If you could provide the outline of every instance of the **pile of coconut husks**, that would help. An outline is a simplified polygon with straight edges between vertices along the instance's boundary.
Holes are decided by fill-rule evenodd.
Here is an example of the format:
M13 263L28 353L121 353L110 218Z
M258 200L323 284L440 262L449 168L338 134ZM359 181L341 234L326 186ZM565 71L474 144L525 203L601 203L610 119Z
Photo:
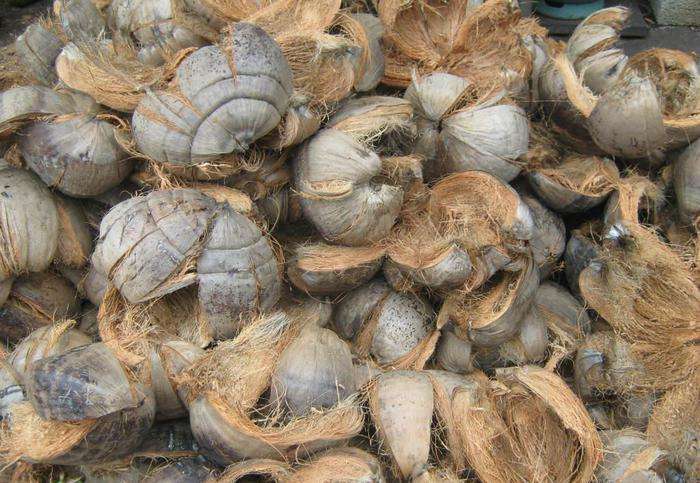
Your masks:
M56 0L53 9L16 39L15 54L22 64L15 85L0 94L0 481L173 482L253 481L298 482L691 482L700 480L700 242L700 73L695 56L656 48L629 57L616 44L629 14L625 8L605 8L582 21L566 43L552 39L536 20L522 17L515 0Z

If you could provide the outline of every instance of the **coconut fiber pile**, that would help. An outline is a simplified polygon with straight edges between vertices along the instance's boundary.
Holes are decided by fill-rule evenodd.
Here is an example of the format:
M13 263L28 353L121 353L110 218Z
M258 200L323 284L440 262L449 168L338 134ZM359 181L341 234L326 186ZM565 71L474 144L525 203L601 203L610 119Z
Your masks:
M56 0L53 9L16 39L14 57L19 61L0 102L0 481L169 482L576 482L675 483L700 481L700 139L700 71L693 55L655 48L629 57L616 44L629 12L608 7L582 21L566 44L555 40L533 19L522 18L515 0Z

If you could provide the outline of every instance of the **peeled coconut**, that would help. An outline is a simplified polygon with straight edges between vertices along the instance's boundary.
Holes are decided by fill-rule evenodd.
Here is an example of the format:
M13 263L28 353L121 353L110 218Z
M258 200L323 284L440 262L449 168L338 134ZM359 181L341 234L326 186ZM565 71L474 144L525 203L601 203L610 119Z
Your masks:
M228 205L218 205L214 200L195 190L181 189L152 192L145 196L136 196L114 207L102 220L99 237L92 259L95 274L109 274L109 280L129 303L134 304L154 299L196 283L202 315L216 338L230 337L239 330L242 315L251 311L270 309L277 301L280 294L280 276L275 255L269 240L252 221L235 211ZM152 234L144 238L141 234L144 229ZM156 253L166 253L166 259Z
M399 293L392 290L384 280L377 279L350 292L335 306L333 319L337 330L341 337L352 341L355 353L362 357L372 356L376 362L382 365L407 367L426 356L422 353L428 350L432 352L429 342L436 336L433 332L433 311L427 300L420 296L409 293Z
M29 172L11 167L4 160L0 159L0 180L5 194L0 201L5 220L0 231L0 238L2 249L0 253L0 280L26 272L39 272L45 270L54 258L58 247L59 229L59 219L53 196L38 178Z
M533 305L521 321L518 333L513 338L499 346L499 355L502 360L521 365L540 362L544 360L547 354L548 344L548 331L547 324L544 318L540 313L536 305Z
M32 462L72 465L102 463L130 453L140 444L154 420L155 404L152 393L137 383L130 381L122 365L103 343L81 346L59 355L50 356L34 362L25 378L28 401L12 406L10 415L11 425L5 429L3 442L12 457Z
M441 368L447 371L462 374L473 372L472 351L471 343L460 338L454 333L454 328L449 324L443 329L435 351L435 361Z
M300 196L300 202L305 216L329 242L352 246L366 245L380 240L387 235L397 219L403 200L403 189L383 182L380 176L382 167L380 158L374 153L347 134L334 129L325 129L316 134L301 150L295 162L295 188Z
M273 375L277 369L290 386L296 384L291 373L305 370L303 365L297 366L293 352L285 356L291 363L278 366L285 349L298 337L306 324L298 319L293 319L279 312L257 319L246 325L236 339L222 343L203 357L189 370L184 373L183 383L188 395L191 427L203 454L218 464L224 465L244 459L263 458L288 461L341 444L359 433L363 425L363 414L355 397L346 398L329 408L318 409L300 417L275 410L263 421L257 417L264 411L258 401L274 382ZM301 404L308 404L306 397L314 395L298 385L290 395L296 394ZM331 351L318 360L333 361L338 356ZM319 390L329 396L327 384L321 382ZM329 372L324 371L322 379L328 381Z
M205 165L221 166L226 175L240 170L238 157L245 152L252 143L275 128L286 111L292 92L292 74L281 50L272 38L257 26L240 22L232 25L221 46L205 46L187 56L179 65L176 76L178 91L155 91L147 93L140 102L132 119L132 129L135 143L140 152L160 163L182 167Z
M19 58L25 67L31 74L33 79L39 83L48 86L55 84L58 79L55 70L54 62L64 45L46 22L37 21L29 25L25 31L15 39L15 48Z
M53 322L76 318L80 312L80 301L74 286L67 280L52 272L48 271L35 273L16 279L12 285L8 298L3 307L1 316L2 324L2 334L5 339L13 342L17 342L34 330L46 326L50 326Z
M522 109L503 100L500 94L485 98L469 99L469 81L449 74L435 73L422 78L414 78L404 95L413 105L417 115L418 137L415 149L418 154L425 156L430 163L437 165L428 169L432 176L436 176L472 170L484 171L508 182L516 177L522 168L518 164L518 158L527 152L528 138L528 127L525 113Z
M281 354L273 373L270 399L293 415L304 416L314 409L331 408L355 392L355 385L352 358L348 345L329 329L309 327L290 343Z
M564 252L566 244L566 232L564 223L560 216L544 206L535 197L521 194L521 199L529 208L532 215L534 227L532 236L529 241L530 247L532 251L533 258L537 266L542 279L547 278L561 258Z

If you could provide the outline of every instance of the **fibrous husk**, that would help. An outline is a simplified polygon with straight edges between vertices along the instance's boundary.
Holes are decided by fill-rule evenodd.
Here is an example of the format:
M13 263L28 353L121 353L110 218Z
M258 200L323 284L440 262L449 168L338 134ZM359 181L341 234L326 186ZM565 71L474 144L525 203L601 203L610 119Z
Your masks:
M679 212L685 222L693 224L700 214L700 140L695 140L683 153L674 164L673 179L673 183Z
M534 300L539 282L539 273L532 259L526 259L521 270L514 272L503 272L494 279L476 291L464 294L455 291L450 296L455 306L451 309L451 320L457 325L457 332L460 337L467 339L477 346L493 347L499 345L512 337L517 333L522 319L527 315Z
M415 126L412 120L413 114L413 108L409 100L388 96L365 96L351 99L344 103L330 118L325 127L341 131L349 135L357 141L367 146L382 146L393 143L400 143L402 139L411 139L415 131Z
M603 203L619 182L619 172L614 162L607 158L603 158L573 154L566 157L558 165L533 167L528 174L529 183L540 198L553 210L564 213L575 213L585 211Z
M700 318L700 293L683 261L650 230L633 223L621 223L614 226L608 231L600 262L589 265L580 275L581 292L586 300L618 333L623 340L632 345L632 354L643 366L648 377L637 381L639 386L651 389L668 389L686 381L698 365L698 353L695 347L697 340L697 323Z
M92 249L93 240L83 208L79 203L67 197L55 196L54 200L56 204L59 222L59 231L56 261L65 267L74 268L81 268L86 264L89 259Z
M392 472L398 477L408 479L422 471L428 460L431 443L431 427L434 409L433 386L428 375L422 372L406 371L391 371L378 376L367 389L370 412L375 427L379 434L381 447L389 454L392 462Z
M163 88L167 80L172 76L175 65L160 67L145 66L135 58L132 51L118 52L112 42L101 40L67 44L56 58L56 73L62 82L73 89L86 93L102 104L118 111L133 112L141 99L149 89Z
M61 354L73 348L92 343L91 339L80 331L73 328L75 321L65 321L57 324L40 328L34 331L17 344L6 360L22 379L29 373L33 363L47 357Z
M370 356L380 365L397 368L422 368L434 350L439 334L439 328L433 329L433 309L424 297L411 293L400 293L393 291L383 280L377 279L348 293L335 307L333 319L338 333L344 338L352 341L354 351L361 359Z
M521 194L521 199L529 208L531 212L533 221L533 228L532 236L529 241L529 245L531 249L533 258L538 268L541 280L547 278L554 269L564 252L566 244L566 231L564 223L560 216L554 212L549 210L534 197L526 194Z
M446 3L429 0L412 1L382 0L377 3L377 11L386 31L384 39L386 66L383 82L392 86L405 87L411 82L413 70L423 74L437 70L457 75L488 86L494 85L501 87L508 85L508 76L505 66L524 81L529 78L532 67L532 57L523 40L527 35L543 36L544 32L532 19L521 19L518 6L506 0L494 0L483 3L466 0Z
M313 295L333 295L349 291L367 282L374 277L380 268L384 259L385 250L380 247L347 247L330 245L322 242L299 244L292 248L291 254L286 257L287 276L292 284L298 289Z
M61 354L49 356L31 363L24 382L29 401L12 406L8 423L3 426L2 450L4 459L11 462L20 459L28 461L58 464L91 464L117 459L133 450L141 441L152 424L155 413L155 403L151 392L133 381L111 351L102 343L79 346Z
M238 155L245 153L251 143L264 136L277 126L288 106L292 92L292 79L287 61L276 42L260 28L249 23L235 23L228 29L220 45L203 47L188 55L178 66L173 89L148 92L139 102L132 119L132 130L138 151L160 163L185 167L196 165L219 164L240 170Z
M50 326L53 322L76 318L80 311L80 301L74 286L67 280L52 271L34 273L15 280L0 317L1 325L0 332L5 340L17 342L34 330L46 326Z
M605 226L609 227L617 223L625 221L635 223L642 223L641 216L647 215L652 219L663 202L663 189L645 176L631 174L619 180L615 190L610 196L607 202L603 219Z
M311 326L302 331L281 353L272 376L270 399L272 404L294 416L299 417L307 415L313 411L330 408L344 400L355 392L354 372L350 350L347 344L332 331L328 329Z
M243 172L236 175L231 179L225 181L228 185L238 189L249 195L254 202L264 198L285 188L291 180L292 176L291 169L288 164L288 151L283 151L279 153L268 150L264 150L260 152L262 159L259 163L254 162Z
M55 70L55 60L61 51L63 44L53 31L50 21L36 21L28 26L26 30L15 39L15 49L21 61L25 68L31 75L34 80L43 85L50 86L56 83L58 79Z
M302 149L295 162L295 188L300 196L300 202L306 218L313 223L323 237L332 242L352 246L364 246L382 239L387 235L398 217L404 197L403 189L376 179L382 172L382 163L378 156L344 132L333 129L324 129L314 136Z
M27 272L37 272L45 270L53 259L58 247L59 223L58 215L53 197L46 187L33 174L9 166L4 160L0 159L0 181L6 194L0 202L2 206L2 220L0 232L0 279L6 279Z
M649 421L647 432L647 437L650 442L657 445L664 450L668 451L670 461L685 473L686 478L690 480L700 478L700 450L697 443L700 433L700 386L697 372L691 378L666 393L655 405Z
M277 312L250 322L234 340L221 343L197 362L194 367L184 373L181 384L188 390L191 426L203 453L211 460L223 465L249 458L268 458L282 460L292 460L326 448L338 445L359 433L363 423L362 413L355 398L350 397L328 409L318 410L301 417L285 418L284 412L268 411L258 405L259 399L272 383L272 376L283 351L292 342L307 323L303 320L293 320L283 313Z
M218 204L213 200L193 189L155 191L145 196L136 196L114 207L102 220L100 234L92 260L96 272L109 274L109 279L130 304L156 299L164 295L197 283L202 318L215 338L226 338L236 333L245 314L271 308L279 298L281 279L277 260L270 241L253 222L226 205ZM163 259L160 253L167 253L167 258ZM149 236L143 237L143 231L149 232Z
M225 471L216 481L222 483L233 483L254 476L264 476L278 483L323 483L329 481L363 481L380 483L384 481L381 466L374 456L358 448L350 447L331 449L294 468L287 464L276 460L262 459L249 460L231 465Z

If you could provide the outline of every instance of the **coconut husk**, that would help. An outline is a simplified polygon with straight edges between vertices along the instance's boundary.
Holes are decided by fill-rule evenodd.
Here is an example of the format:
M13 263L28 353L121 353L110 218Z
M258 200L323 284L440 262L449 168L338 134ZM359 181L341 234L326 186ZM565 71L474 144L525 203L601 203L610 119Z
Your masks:
M700 431L700 409L698 405L700 401L700 386L698 382L698 375L696 372L689 380L666 393L653 408L646 434L649 441L668 451L671 462L683 471L688 479L696 479L700 477L700 461L697 444L694 444Z
M221 483L234 483L242 480L246 478L256 477L262 477L275 482L285 481L293 470L287 463L276 460L268 459L252 459L230 465L226 469L215 481Z
M180 54L179 58L168 65L161 67L146 66L137 60L134 52L116 52L110 44L103 44L96 42L71 43L65 46L56 60L56 71L60 80L71 88L88 94L101 104L121 112L134 112L146 90L162 88L172 76L179 62L191 49Z
M521 200L530 208L534 224L533 235L529 242L533 258L539 270L541 279L546 279L556 268L566 246L566 230L563 219L554 212L549 210L534 197L521 192Z
M89 230L87 219L81 205L67 198L56 196L55 199L59 222L59 232L57 252L58 261L63 265L74 268L80 268L86 265L92 251L92 235Z
M650 180L645 176L636 175L632 174L620 179L616 186L616 190L609 198L605 209L604 222L607 227L619 222L641 223L640 214L645 213L653 219L655 212L660 206L663 201L663 191L660 186Z
M286 420L276 412L266 413L264 408L256 407L260 397L270 385L273 372L282 352L309 320L292 320L280 312L254 320L248 324L234 340L221 343L182 375L179 384L187 389L190 402L190 416L193 432L206 455L221 463L228 463L241 457L256 458L292 459L345 441L359 432L362 426L362 414L354 398L348 398L330 408Z
M581 402L559 376L547 370L534 366L526 366L521 368L505 369L500 374L499 378L509 385L509 378L518 383L514 386L510 385L511 393L506 395L505 402L506 419L511 419L515 424L517 446L516 453L527 470L535 475L556 475L574 482L588 482L593 477L594 471L602 456L602 444L594 425ZM518 386L533 398L528 409L515 407L519 402ZM538 442L543 445L541 453L536 449ZM550 469L543 472L542 464ZM556 424L546 423L547 420Z
M605 446L604 457L596 472L597 478L604 481L665 481L663 471L667 465L668 454L664 451L645 440L644 435L631 429L625 429L617 431L602 431L601 436Z
M483 85L505 85L503 66L507 66L524 80L528 78L532 68L532 56L522 40L526 35L544 36L544 30L531 19L520 19L520 10L507 1L495 0L473 7L466 0L446 4L435 1L414 1L382 0L377 3L377 10L386 32L384 38L386 65L383 83L406 88L411 81L414 68L421 74L439 70L461 76Z
M577 229L573 230L566 247L564 256L565 268L565 273L568 286L573 294L579 296L581 295L579 280L581 272L595 259L599 256L600 249L598 243L601 239L600 235L603 228L601 223L591 222L593 223L585 223Z
M333 295L351 290L370 280L380 268L385 252L382 247L346 247L330 245L324 243L301 244L293 249L291 257L287 257L287 275L293 285L297 288L308 293L318 295Z
M299 144L311 136L318 131L321 125L326 109L321 106L312 107L305 104L298 105L291 105L288 109L283 119L277 126L274 131L262 140L267 145L275 149L282 149Z
M697 322L700 318L700 293L683 261L651 231L639 225L628 223L622 223L612 227L607 236L608 240L599 263L591 265L581 273L580 284L584 298L615 330L621 338L631 344L634 357L642 363L648 376L637 385L651 389L668 389L684 382L694 372L698 362L698 353L695 347L697 340Z

